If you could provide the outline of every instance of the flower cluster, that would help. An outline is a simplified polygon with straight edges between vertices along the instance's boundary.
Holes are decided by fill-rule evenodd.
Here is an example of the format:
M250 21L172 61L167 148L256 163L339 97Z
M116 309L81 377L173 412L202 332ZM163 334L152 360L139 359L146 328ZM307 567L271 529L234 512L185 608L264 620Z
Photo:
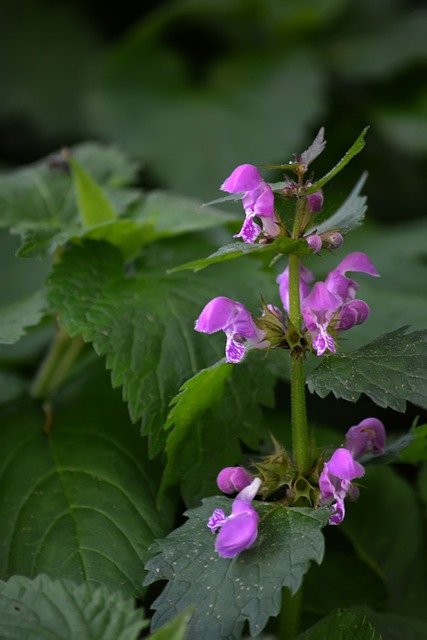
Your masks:
M386 436L384 426L380 420L370 417L347 430L345 445L337 449L324 465L319 477L320 505L331 507L329 522L333 526L341 523L345 515L345 501L347 497L353 500L357 499L359 491L352 481L362 477L366 471L359 461L366 453L377 455L384 451ZM216 509L208 521L207 525L213 533L219 530L214 547L221 557L233 557L253 544L257 538L259 517L251 503L259 491L262 483L261 478L253 478L243 467L227 467L218 474L217 485L224 493L231 494L239 492L233 502L230 516L226 516L222 509Z
M330 272L324 282L316 282L310 290L310 284L314 278L312 272L300 264L300 295L302 315L304 320L303 333L308 331L314 351L321 357L326 351L336 352L335 338L338 334L364 322L369 316L370 310L366 302L355 298L359 285L345 274L349 271L363 272L373 276L379 275L366 254L359 252L354 252L345 257L335 269ZM278 346L277 335L285 336L287 329L287 322L280 310L269 304L261 317L256 320L242 304L225 297L217 297L210 301L205 307L196 322L195 330L209 334L222 330L226 333L226 362L239 363L245 355L246 347L262 349ZM277 278L280 295L284 309L289 313L289 271L288 267Z
M364 468L358 461L366 452L376 455L384 451L386 435L382 422L375 418L368 418L356 425L351 427L346 434L345 446L340 448L335 451L329 461L325 463L319 478L319 486L321 494L321 504L331 506L332 512L329 520L330 524L336 525L341 523L345 514L345 508L344 501L347 496L351 499L356 499L359 494L358 488L352 484L352 480L362 477L364 473Z
M370 312L369 307L363 300L354 299L359 286L353 279L346 276L347 271L363 272L373 276L379 275L366 254L359 252L355 252L350 254L340 262L338 266L328 274L325 282L316 282L311 291L309 284L315 278L309 269L300 266L300 297L302 314L306 327L310 334L313 347L319 357L328 350L332 352L336 352L334 334L347 330L364 322L368 317ZM284 308L289 312L289 271L287 267L284 272L277 278L281 297Z

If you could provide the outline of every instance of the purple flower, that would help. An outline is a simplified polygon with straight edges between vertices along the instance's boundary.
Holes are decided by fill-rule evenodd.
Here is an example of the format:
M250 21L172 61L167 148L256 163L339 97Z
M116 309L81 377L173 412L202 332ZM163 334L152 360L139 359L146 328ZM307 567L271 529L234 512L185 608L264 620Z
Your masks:
M311 292L303 301L302 313L306 326L312 337L312 344L319 357L327 350L336 352L334 339L327 331L330 322L341 305L341 299L336 295L330 292L323 282L316 282Z
M233 557L245 549L251 546L256 540L258 533L257 529L259 517L251 503L258 491L261 484L261 478L255 478L250 485L244 488L236 497L233 502L231 514L227 517L221 509L216 509L208 522L208 526L214 533L218 528L220 531L216 538L215 544L215 548L221 557Z
M233 237L241 237L246 243L254 243L261 231L260 226L254 222L254 217L257 216L262 219L263 229L269 236L276 237L279 233L279 228L274 211L274 195L269 185L265 183L256 167L249 164L245 164L237 167L221 186L221 190L234 194L244 192L242 202L246 215L245 220L239 233Z
M289 315L289 267L285 267L287 268L277 277L276 281L279 285L279 291L283 306ZM313 281L314 277L313 273L310 270L300 263L299 267L300 285L300 300L302 301L310 292L310 288L309 283Z
M385 447L386 435L384 426L382 422L375 418L366 418L357 425L351 427L347 432L345 446L351 453L355 459L359 459L366 453L372 453L375 455L382 453Z
M334 270L329 273L325 281L327 288L333 293L339 295L344 303L350 300L354 299L359 286L354 280L345 276L347 271L363 272L373 276L378 277L379 275L367 255L361 252L354 252L345 257Z
M357 488L352 485L351 480L364 476L364 467L355 460L349 450L345 448L339 448L333 454L330 460L324 463L324 466L319 478L319 486L321 493L321 504L331 505L333 512L329 520L329 524L338 524L343 520L345 513L344 500L347 494L354 499L357 495Z
M242 343L245 341L254 348L265 348L269 346L269 342L264 340L265 332L259 329L256 325L252 316L241 303L237 302L225 297L216 297L207 304L196 321L195 326L195 330L209 334L223 330L227 337L226 346L226 361L230 363L237 363L241 361L245 354L245 345Z
M311 234L305 238L309 246L309 247L313 249L313 253L319 253L322 248L322 238L317 234Z
M359 285L352 279L345 275L347 271L358 271L367 273L373 276L379 275L366 254L355 252L343 259L336 269L329 273L324 283L320 282L316 283L310 293L305 293L306 289L302 290L302 313L306 326L312 337L312 344L319 357L328 350L335 353L335 339L331 332L338 332L346 330L364 322L368 317L370 312L369 307L364 301L354 299Z
M229 494L239 491L250 485L254 478L242 467L228 467L221 470L217 477L217 485L222 492Z

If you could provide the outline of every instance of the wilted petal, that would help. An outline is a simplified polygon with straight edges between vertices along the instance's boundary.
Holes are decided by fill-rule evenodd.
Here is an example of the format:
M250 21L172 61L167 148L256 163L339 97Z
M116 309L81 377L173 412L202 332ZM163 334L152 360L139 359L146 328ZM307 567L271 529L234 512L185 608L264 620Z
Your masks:
M236 193L247 192L257 188L263 180L261 175L255 166L248 164L244 164L237 167L225 181L220 188L222 190L231 193Z
M375 418L367 418L349 429L346 435L346 441L345 445L355 459L358 459L368 452L379 454L383 452L385 447L386 435L384 426L382 422Z
M361 324L369 317L370 311L368 304L361 300L351 300L343 305L338 315L336 329L340 331L348 330L354 326Z
M217 485L221 491L228 494L240 491L251 484L254 478L242 467L228 467L221 470L217 477Z

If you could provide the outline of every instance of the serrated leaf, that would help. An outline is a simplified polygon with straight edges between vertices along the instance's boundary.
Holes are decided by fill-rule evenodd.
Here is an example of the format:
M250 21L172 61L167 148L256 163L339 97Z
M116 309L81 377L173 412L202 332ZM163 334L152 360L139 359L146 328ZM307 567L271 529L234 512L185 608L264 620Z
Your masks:
M381 640L381 636L364 615L350 611L335 610L323 619L303 633L297 636L296 640Z
M71 166L79 213L83 227L89 227L106 222L112 221L117 219L117 214L111 204L107 197L99 185L85 169L80 165L78 161L70 157L68 161Z
M362 151L365 145L364 138L370 126L364 128L362 132L350 148L337 164L325 175L310 186L307 190L307 194L313 193L320 189L344 168L350 161L353 157Z
M141 610L135 610L133 599L125 600L120 593L111 592L104 585L96 589L85 584L79 586L68 580L52 580L46 575L40 575L33 580L20 576L15 576L6 582L0 582L0 637L5 640L73 640L77 638L90 638L94 640L137 640L142 629L148 626L148 622L142 619Z
M141 593L141 583L150 543L168 529L170 515L156 511L154 502L159 480L158 470L147 461L146 446L130 422L118 392L112 392L106 372L89 369L79 371L79 376L63 387L49 410L48 422L39 406L27 400L2 407L0 439L0 519L2 523L2 552L0 556L0 576L4 579L15 573L32 577L42 572L54 578L66 578L89 584L100 584L131 597Z
M14 344L26 333L26 329L38 324L44 315L46 308L45 291L41 290L24 299L9 305L0 309L0 343L5 344Z
M169 429L174 424L176 428L185 429L199 418L214 403L220 401L226 381L230 376L232 372L232 366L224 361L220 361L211 367L204 369L188 380L182 385L177 396L172 399L170 403L171 409L168 415L165 425L165 429Z
M195 260L171 269L170 273L187 270L199 271L212 264L221 262L254 253L265 252L269 251L284 255L293 254L301 256L308 255L310 251L306 242L301 240L297 241L287 238L279 238L268 244L252 244L241 242L235 242L222 247L206 258Z
M214 537L205 524L215 508L222 508L227 514L231 509L231 501L223 497L205 499L202 506L187 513L189 520L165 539L156 543L154 550L160 553L146 565L149 572L145 585L160 579L170 580L163 592L152 605L156 612L153 618L153 629L160 627L191 603L196 603L196 608L188 627L188 636L204 640L240 638L246 619L249 623L251 635L256 635L261 632L270 617L278 614L281 606L281 587L286 586L294 593L299 589L304 575L313 561L321 563L324 551L324 541L321 529L329 519L327 509L289 509L272 505L253 503L260 512L259 537L252 547L231 559L221 558L214 550Z
M270 291L277 295L276 288L267 274L263 273L256 263L244 264L241 269L234 269L233 273L217 271L213 275L164 275L163 270L148 274L143 270L129 278L124 273L123 258L119 252L108 244L89 242L64 252L48 281L50 303L53 311L59 312L60 321L72 336L81 334L86 341L92 342L98 354L107 356L107 367L112 370L112 379L115 386L123 385L124 396L128 403L132 420L142 417L144 433L150 433L153 454L162 448L164 439L163 425L167 415L169 403L185 380L202 368L219 359L224 353L224 342L221 336L202 336L194 333L194 322L203 305L218 294L218 276L222 281L222 293L244 301L247 296L254 303L254 291L264 291L267 299ZM245 408L247 416L255 410L253 401ZM174 248L168 250L169 257L174 255ZM157 261L160 249L158 245L155 252Z
M366 181L368 173L364 172L346 200L332 216L307 231L306 236L315 232L319 234L328 232L334 230L339 230L343 235L348 232L358 227L362 224L367 207L366 202L366 196L361 196L360 193Z
M308 149L301 154L297 156L298 160L307 166L322 153L325 147L326 143L324 136L325 130L322 126L312 144L308 148Z
M378 405L384 407L390 407L394 410L404 412L408 401L423 408L427 408L427 330L419 330L408 334L408 327L403 327L397 330L381 336L367 345L349 353L329 357L309 376L307 383L310 391L315 392L321 397L325 397L332 391L335 396L355 403L363 392Z
M413 616L403 615L396 615L392 613L388 613L368 610L363 608L361 613L365 614L370 623L374 625L380 637L384 640L425 640L427 637L427 622L424 620L417 619L417 612Z

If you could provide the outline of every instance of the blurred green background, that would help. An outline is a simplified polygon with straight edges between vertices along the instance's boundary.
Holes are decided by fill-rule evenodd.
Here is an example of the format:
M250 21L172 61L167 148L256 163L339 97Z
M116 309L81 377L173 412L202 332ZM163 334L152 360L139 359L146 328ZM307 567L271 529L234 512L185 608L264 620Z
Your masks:
M0 167L7 168L33 161L59 148L90 138L116 144L141 162L140 186L163 186L207 201L217 197L217 187L238 163L265 164L288 161L294 152L303 151L322 124L326 127L328 147L315 166L317 176L329 169L348 148L366 124L371 125L364 153L338 178L338 199L355 182L365 167L368 171L369 216L387 223L425 215L425 179L427 163L427 8L421 0L200 0L145 1L137 6L129 0L108 6L100 1L10 0L2 3L0 27Z

